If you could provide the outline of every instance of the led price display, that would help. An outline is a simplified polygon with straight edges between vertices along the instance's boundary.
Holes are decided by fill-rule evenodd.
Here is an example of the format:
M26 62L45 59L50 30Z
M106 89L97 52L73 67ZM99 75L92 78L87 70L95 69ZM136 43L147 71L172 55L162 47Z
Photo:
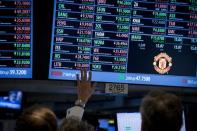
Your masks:
M49 78L56 79L75 80L75 74L78 73L80 68L86 68L92 71L94 81L142 84L178 86L184 86L197 87L197 0L55 0L53 24Z
M33 5L32 0L0 0L0 78L31 78L32 76L32 30L33 26L32 11Z

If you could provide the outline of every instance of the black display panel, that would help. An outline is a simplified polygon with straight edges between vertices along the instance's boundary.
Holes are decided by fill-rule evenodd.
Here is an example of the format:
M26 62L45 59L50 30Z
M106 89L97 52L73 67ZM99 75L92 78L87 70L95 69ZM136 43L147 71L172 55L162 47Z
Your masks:
M197 87L197 0L54 0L54 12L52 32L51 55L50 61L49 78L53 79L76 80L75 74L78 73L80 68L86 68L92 71L93 77L93 81L126 83L175 86L186 87Z
M32 0L0 0L0 78L32 78L32 51L33 41L32 37L33 31L33 4Z

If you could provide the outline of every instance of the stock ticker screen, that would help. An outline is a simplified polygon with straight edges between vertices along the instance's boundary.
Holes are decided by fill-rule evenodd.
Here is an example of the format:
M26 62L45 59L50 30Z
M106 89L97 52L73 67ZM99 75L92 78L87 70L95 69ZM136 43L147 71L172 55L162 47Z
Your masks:
M33 26L32 11L33 5L32 0L0 0L0 78L32 78L32 36Z
M165 85L170 86L197 87L197 0L54 0L54 14L53 19L51 51L49 77L51 79L76 80L75 74L78 73L80 68L86 68L92 71L92 81L127 83L136 84Z

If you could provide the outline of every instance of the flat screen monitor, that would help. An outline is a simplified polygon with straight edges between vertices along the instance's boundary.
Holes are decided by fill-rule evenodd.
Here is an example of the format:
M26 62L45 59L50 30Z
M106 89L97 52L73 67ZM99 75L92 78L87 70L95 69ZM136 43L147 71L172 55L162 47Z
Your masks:
M79 69L86 68L92 71L93 76L92 81L138 84L189 87L197 87L197 20L196 1L180 0L164 0L160 1L156 0L54 0L54 7L51 49L50 58L49 79L76 80L75 73L79 73Z
M114 119L108 119L104 118L106 119L98 119L99 125L99 129L96 129L96 131L101 131L101 129L108 131L115 131L115 124Z
M141 114L138 112L134 113L117 113L116 115L117 119L117 123L118 131L141 131L141 122L142 122L141 118ZM183 112L183 123L182 127L180 131L186 131L185 122L185 116Z
M11 91L6 95L1 95L0 98L0 108L9 109L21 109L22 101L22 97L23 95L21 91Z
M32 78L32 54L33 38L32 33L33 35L33 0L0 0L0 78Z

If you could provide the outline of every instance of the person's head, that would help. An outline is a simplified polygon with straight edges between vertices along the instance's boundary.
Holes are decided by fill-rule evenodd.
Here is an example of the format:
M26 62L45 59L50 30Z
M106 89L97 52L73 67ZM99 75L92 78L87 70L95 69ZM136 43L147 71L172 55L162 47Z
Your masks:
M56 116L53 111L46 107L38 106L33 106L25 110L24 111L22 114L18 119L16 123L16 131L56 131L57 129L57 121Z
M181 100L176 96L172 94L167 93L158 91L153 91L143 98L140 109L141 114L142 118L142 131L180 131L180 129L182 125L182 107Z
M61 125L60 126L59 131L94 131L94 127L86 122L78 120L79 119L72 117L74 118L69 117L71 118L64 119Z

